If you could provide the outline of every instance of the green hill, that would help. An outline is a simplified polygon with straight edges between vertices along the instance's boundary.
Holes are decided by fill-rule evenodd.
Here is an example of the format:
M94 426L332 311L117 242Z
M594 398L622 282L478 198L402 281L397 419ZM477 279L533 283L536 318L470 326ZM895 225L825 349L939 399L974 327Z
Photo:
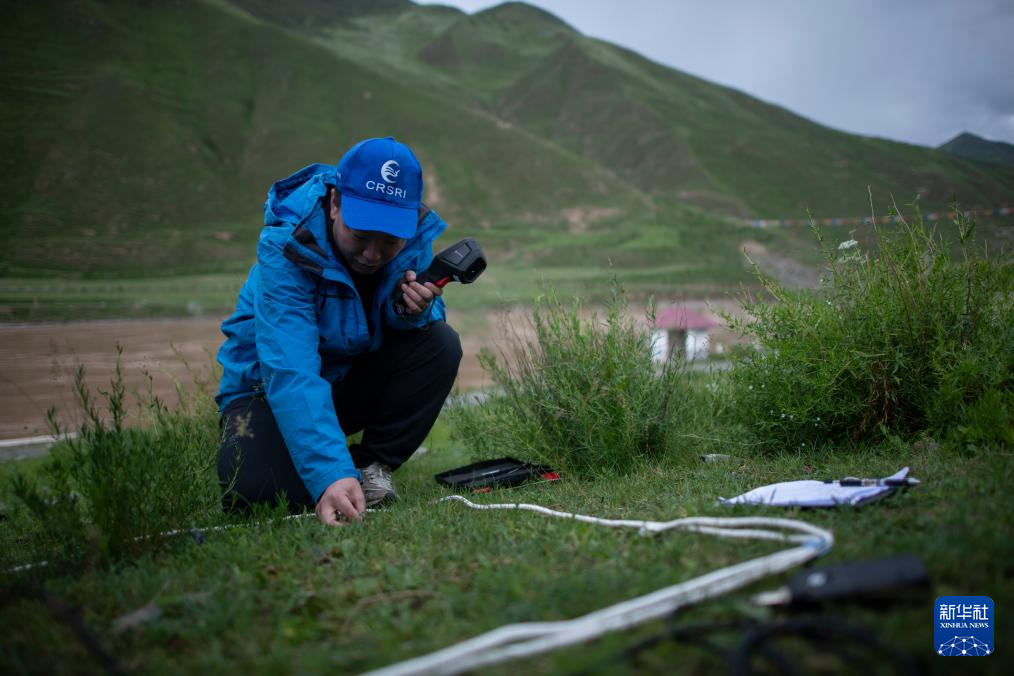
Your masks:
M158 274L218 270L223 262L246 267L259 223L262 198L271 182L312 161L336 161L343 149L365 136L389 133L411 140L429 169L430 200L446 203L447 216L464 220L484 214L485 224L518 220L518 203L528 212L600 206L638 207L644 202L636 190L612 184L607 172L520 130L500 129L483 114L359 67L279 27L260 23L209 3L154 3L141 7L128 3L53 4L47 7L25 5L6 23L3 74L2 154L7 164L1 197L5 272Z
M978 161L999 163L1014 166L1014 145L1007 143L988 140L968 132L964 132L942 145L937 149L951 154Z
M509 3L472 15L440 6L418 6L406 1L246 0L45 2L9 6L1 26L0 99L0 277L157 277L182 274L241 273L252 259L264 193L271 182L312 161L335 162L346 147L366 136L392 134L414 145L427 170L427 198L455 228L451 235L478 235L505 273L501 283L530 279L532 266L565 283L589 279L589 269L636 279L643 291L736 283L747 278L738 249L747 237L793 255L799 234L743 231L740 218L801 216L808 205L818 217L868 214L867 184L881 209L891 197L940 207L955 194L967 205L1010 203L1014 194L1014 168L980 163L938 151L835 132L744 94L665 67L608 43L585 37L552 15L522 3Z

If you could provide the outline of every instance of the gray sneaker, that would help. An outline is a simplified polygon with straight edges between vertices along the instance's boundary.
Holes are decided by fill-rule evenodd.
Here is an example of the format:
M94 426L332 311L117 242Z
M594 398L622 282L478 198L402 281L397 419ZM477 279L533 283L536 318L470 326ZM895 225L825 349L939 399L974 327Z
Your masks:
M365 499L366 507L380 506L396 501L398 497L394 488L391 471L389 467L379 463L373 463L361 470L362 476L361 484Z

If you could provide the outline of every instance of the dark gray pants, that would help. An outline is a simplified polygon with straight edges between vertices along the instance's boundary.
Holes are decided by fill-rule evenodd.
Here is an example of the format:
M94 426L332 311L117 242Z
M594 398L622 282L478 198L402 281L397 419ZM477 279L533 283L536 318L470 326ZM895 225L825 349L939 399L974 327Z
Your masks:
M357 469L377 461L396 469L410 457L432 428L455 379L462 354L458 334L444 322L434 322L426 330L386 331L381 349L357 358L346 377L332 385L332 396L341 429L347 435L363 430L362 441L348 448ZM275 504L280 494L284 494L292 511L315 507L317 496L311 496L299 477L267 400L262 395L236 399L226 407L221 416L222 439L218 459L218 472L226 508L244 508L255 503Z

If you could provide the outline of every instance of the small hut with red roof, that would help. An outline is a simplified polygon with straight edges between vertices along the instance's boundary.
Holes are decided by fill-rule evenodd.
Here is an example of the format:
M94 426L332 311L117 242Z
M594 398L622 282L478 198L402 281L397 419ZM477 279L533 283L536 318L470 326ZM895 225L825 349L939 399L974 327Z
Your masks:
M654 353L656 361L663 361L681 353L689 361L708 358L709 348L709 330L719 323L682 305L673 305L663 310L656 315L653 337Z

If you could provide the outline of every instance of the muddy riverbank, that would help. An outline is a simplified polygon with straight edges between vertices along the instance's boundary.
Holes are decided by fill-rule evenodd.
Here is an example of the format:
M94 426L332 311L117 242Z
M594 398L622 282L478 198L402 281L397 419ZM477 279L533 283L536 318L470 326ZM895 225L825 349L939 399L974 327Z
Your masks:
M80 422L79 408L73 393L74 376L80 364L85 366L86 381L90 388L108 388L119 355L131 404L149 390L169 404L177 404L177 384L190 393L195 390L195 380L211 378L214 357L223 339L219 329L221 317L150 320L119 320L34 324L0 324L0 440L48 434L47 409L55 408L64 428L74 430ZM490 384L478 363L478 354L483 347L495 348L503 325L523 326L525 313L521 311L508 315L490 310L479 317L464 317L451 312L450 321L461 333L464 356L456 386L463 391L480 389ZM732 339L720 328L712 342L728 342ZM688 301L686 306L705 312L704 301ZM723 302L727 309L735 305ZM118 356L117 344L123 350Z
M85 365L86 381L91 388L108 388L119 356L131 402L136 402L138 393L151 391L168 403L177 403L177 382L187 391L195 390L195 380L210 378L215 355L222 341L219 325L221 317L133 321L106 321L11 325L0 325L0 440L48 434L47 411L52 406L66 427L75 428L81 419L73 391L74 376L79 365ZM465 389L482 387L483 379L476 357L481 346L481 337L463 335L465 356L459 374L458 386ZM118 355L117 344L122 347L122 355Z

